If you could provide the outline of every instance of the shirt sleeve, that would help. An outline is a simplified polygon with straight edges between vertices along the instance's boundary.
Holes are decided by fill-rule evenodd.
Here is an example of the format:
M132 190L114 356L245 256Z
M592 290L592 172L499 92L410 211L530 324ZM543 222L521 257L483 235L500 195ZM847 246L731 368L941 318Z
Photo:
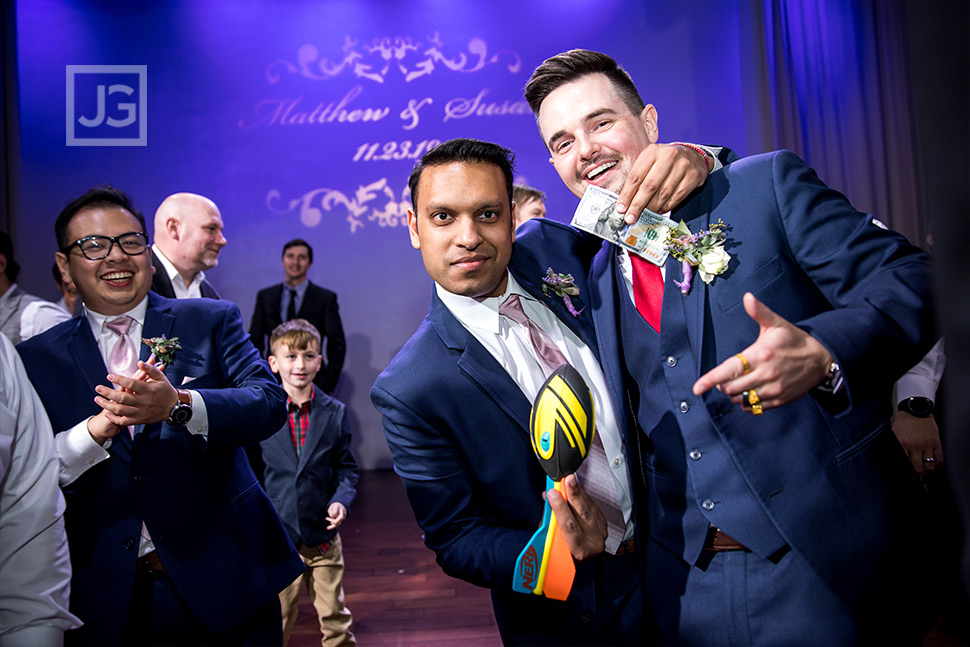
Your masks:
M21 315L20 338L24 341L51 328L56 325L71 318L70 314L59 306L48 301L38 300L27 305Z
M0 477L2 491L0 495L0 565L3 575L0 579L0 646L56 645L62 643L64 630L81 626L81 622L68 611L71 569L63 518L65 503L59 487L51 428L43 406L29 382L20 360L7 338L0 334Z
M912 368L898 380L896 386L897 404L912 397L926 397L935 402L936 394L946 363L944 348L944 340L941 338L920 362Z

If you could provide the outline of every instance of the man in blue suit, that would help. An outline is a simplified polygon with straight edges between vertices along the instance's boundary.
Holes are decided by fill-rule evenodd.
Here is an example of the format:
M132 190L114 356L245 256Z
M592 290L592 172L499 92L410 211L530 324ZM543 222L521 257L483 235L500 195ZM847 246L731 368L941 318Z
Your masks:
M451 140L424 156L410 177L412 206L407 215L412 246L421 251L426 270L435 282L429 316L374 384L370 397L384 417L384 430L393 458L426 541L446 573L491 590L497 623L505 644L540 645L643 644L643 601L639 576L636 532L640 527L636 505L641 479L628 468L621 435L629 417L608 390L595 356L597 347L585 279L601 241L582 239L557 222L540 228L531 222L514 232L511 154L500 146L474 140ZM545 476L530 445L528 426L532 401L544 378L524 327L503 313L513 296L530 319L544 331L591 387L600 435L624 516L613 554L602 554L608 538L604 516L572 475L566 478L569 505L554 491L547 494L577 565L576 579L566 602L512 591L515 562L542 519ZM555 272L575 276L579 295L572 298L573 311L559 296L543 294L542 280L551 266ZM655 168L680 168L670 175L674 188L692 167L691 184L706 175L690 165L679 166L690 150L658 147L668 157ZM528 250L512 243L517 235L531 240ZM567 240L551 249L549 242L555 237Z
M891 431L887 406L893 381L924 354L934 342L929 301L930 267L926 256L897 235L879 228L826 185L794 154L783 152L734 161L670 214L696 234L724 221L727 254L710 249L698 269L670 255L660 271L608 244L592 263L590 294L600 358L611 387L627 390L640 429L625 440L639 451L648 494L649 542L645 544L647 596L664 644L896 644L920 639L935 566L920 534L926 519L917 481ZM657 110L644 104L628 75L607 55L575 49L545 61L534 73L525 91L553 163L567 187L580 197L589 184L621 191L641 151L658 140Z
M95 187L69 204L56 219L57 265L75 283L84 304L84 312L17 347L53 425L60 464L60 481L67 500L66 525L72 561L71 610L85 622L81 629L67 633L67 643L91 645L142 644L281 644L278 593L304 569L268 499L259 486L241 447L270 436L285 420L285 395L245 334L239 310L229 302L204 299L170 300L149 292L152 270L144 219L125 194L111 187ZM179 347L150 359L141 338L178 340Z

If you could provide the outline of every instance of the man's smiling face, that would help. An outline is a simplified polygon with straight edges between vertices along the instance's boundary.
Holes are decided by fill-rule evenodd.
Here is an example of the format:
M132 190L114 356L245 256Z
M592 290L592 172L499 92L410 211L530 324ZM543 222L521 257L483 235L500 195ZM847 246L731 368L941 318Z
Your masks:
M72 279L86 308L103 315L117 315L127 312L140 303L150 289L153 271L150 254L145 251L138 255L130 256L124 253L118 244L113 244L107 257L100 260L88 260L77 246L72 246L66 254L58 252L56 258L59 268ZM83 209L72 217L66 229L66 238L69 244L82 238L95 235L115 237L132 232L143 232L144 228L135 217L125 209L117 206L94 206Z
M539 132L551 154L551 161L563 181L572 193L581 197L589 183L619 193L637 157L648 145L657 141L658 134L656 112L652 105L647 105L640 115L633 114L613 85L605 75L597 73L580 77L555 89L543 100L538 113Z

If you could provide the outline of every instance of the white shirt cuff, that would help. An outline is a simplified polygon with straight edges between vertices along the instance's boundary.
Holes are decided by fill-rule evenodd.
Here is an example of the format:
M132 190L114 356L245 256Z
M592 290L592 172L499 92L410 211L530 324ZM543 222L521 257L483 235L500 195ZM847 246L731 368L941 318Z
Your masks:
M98 444L89 433L87 427L88 418L86 418L71 428L55 435L55 443L59 464L59 485L64 487L72 483L86 471L95 465L109 458L108 450L113 440L108 438L103 446Z

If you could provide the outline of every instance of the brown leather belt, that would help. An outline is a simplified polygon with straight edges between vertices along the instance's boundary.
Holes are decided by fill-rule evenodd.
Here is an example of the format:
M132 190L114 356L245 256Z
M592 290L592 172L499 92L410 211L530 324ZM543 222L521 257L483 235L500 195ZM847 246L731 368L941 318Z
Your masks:
M630 540L618 546L615 556L620 556L635 553L635 546L634 539L630 539Z
M706 540L703 550L716 552L731 551L746 551L750 552L750 550L738 541L719 529L711 527Z
M136 572L164 572L165 570L157 551L153 551L137 559L136 566Z

